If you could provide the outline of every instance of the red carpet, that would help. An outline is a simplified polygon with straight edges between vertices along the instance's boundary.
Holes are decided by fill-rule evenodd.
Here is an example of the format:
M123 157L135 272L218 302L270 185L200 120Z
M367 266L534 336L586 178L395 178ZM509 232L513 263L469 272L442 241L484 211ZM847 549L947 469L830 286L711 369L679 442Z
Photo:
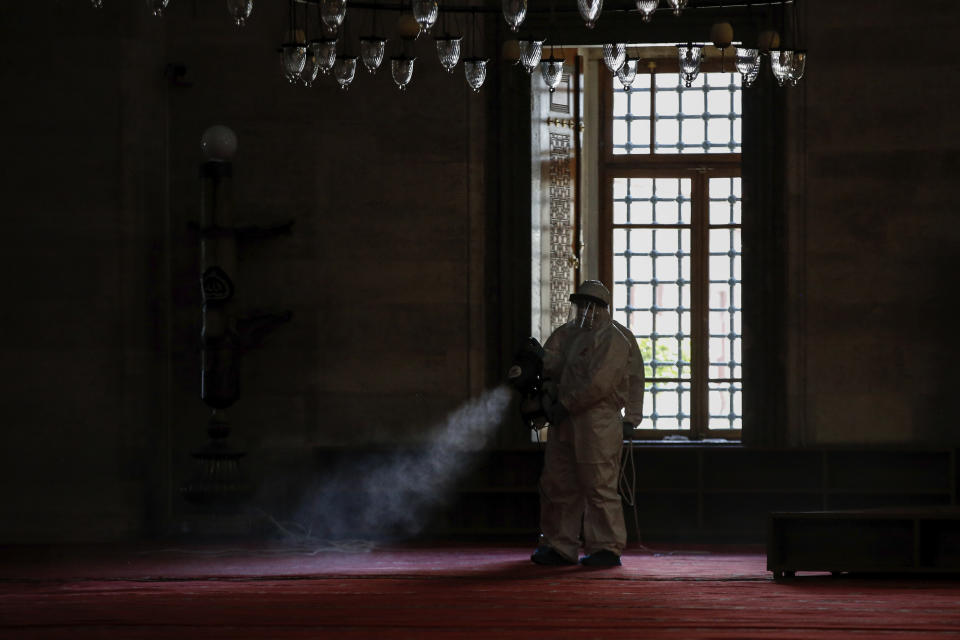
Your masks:
M785 638L960 638L960 581L951 579L803 576L791 582L773 583L760 551L658 556L628 551L622 568L600 570L577 567L545 568L530 564L526 547L449 547L380 549L367 553L320 552L312 556L258 549L227 551L207 547L168 552L155 549L4 549L0 554L0 638L279 638Z

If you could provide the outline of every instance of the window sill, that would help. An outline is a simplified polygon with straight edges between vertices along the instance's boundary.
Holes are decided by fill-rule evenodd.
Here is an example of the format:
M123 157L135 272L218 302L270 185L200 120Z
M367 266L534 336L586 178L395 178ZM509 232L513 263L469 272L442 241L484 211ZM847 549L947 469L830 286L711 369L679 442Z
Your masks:
M676 447L701 446L714 447L741 447L743 442L736 440L718 439L688 440L643 439L624 440L624 443L631 443L636 446L642 446L646 447L651 446Z

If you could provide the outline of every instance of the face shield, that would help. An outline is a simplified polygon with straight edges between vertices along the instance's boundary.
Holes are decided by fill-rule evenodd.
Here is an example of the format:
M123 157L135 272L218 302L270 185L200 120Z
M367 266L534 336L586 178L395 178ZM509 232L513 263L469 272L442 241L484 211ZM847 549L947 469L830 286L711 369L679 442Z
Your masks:
M570 319L578 329L591 330L594 326L595 320L600 307L597 303L586 299L579 299L574 301L571 306Z

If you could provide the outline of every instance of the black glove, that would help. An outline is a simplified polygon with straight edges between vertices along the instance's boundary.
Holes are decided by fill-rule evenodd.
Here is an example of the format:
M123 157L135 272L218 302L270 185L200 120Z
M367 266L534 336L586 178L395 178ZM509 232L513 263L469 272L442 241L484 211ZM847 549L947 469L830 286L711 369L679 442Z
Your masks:
M569 410L558 400L559 392L558 385L552 380L548 379L543 381L540 396L544 414L550 424L558 424L569 417Z
M632 422L627 421L623 421L622 424L623 434L623 438L627 440L633 439L634 435L634 431L636 427Z

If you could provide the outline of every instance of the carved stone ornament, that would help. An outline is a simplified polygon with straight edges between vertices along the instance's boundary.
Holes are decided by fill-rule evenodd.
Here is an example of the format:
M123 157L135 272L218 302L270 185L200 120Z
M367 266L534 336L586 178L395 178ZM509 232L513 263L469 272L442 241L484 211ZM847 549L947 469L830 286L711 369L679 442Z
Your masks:
M550 206L550 305L551 329L555 329L567 321L569 305L568 299L571 289L572 272L569 259L571 254L572 234L571 216L573 191L570 164L572 136L567 133L550 132L550 184L549 188Z
M226 272L218 266L211 266L203 273L201 278L203 302L224 302L228 300L233 296L234 288L232 281Z

